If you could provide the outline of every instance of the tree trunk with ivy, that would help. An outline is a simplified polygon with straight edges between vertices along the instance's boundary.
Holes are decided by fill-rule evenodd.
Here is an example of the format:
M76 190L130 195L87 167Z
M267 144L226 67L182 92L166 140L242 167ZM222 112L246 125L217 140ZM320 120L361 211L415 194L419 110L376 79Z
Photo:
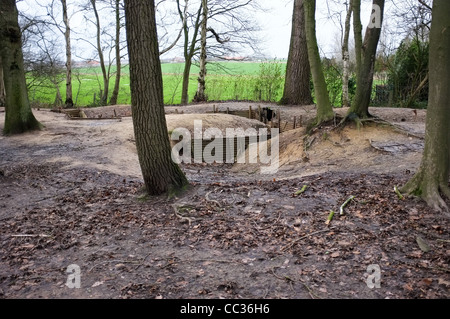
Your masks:
M18 13L15 0L2 0L2 5L0 13L0 43L1 65L3 69L3 77L5 92L5 120L4 133L8 135L22 133L27 131L40 129L42 126L33 115L29 101L25 76L22 47L22 36L18 21Z
M432 208L445 213L450 217L449 209L442 197L441 194L450 199L449 179L450 167L450 73L450 18L450 0L433 0L432 23L430 34L429 86L429 97L426 124L425 147L421 164L417 173L401 190L402 192L416 195L424 199Z
M310 83L311 72L308 57L308 50L306 40L304 7L303 0L295 0L293 12L291 38L289 53L286 70L284 91L280 104L287 105L308 105L313 103L311 92Z
M186 186L188 182L184 174L178 165L172 161L170 144L163 101L163 86L156 25L154 0L125 0L125 10L127 37L129 59L132 114L137 151L142 172L147 191L151 195L157 195L168 192L176 191Z
M315 12L316 4L316 0L304 0L305 16L305 26L309 59L313 81L315 96L317 104L317 109L316 124L318 125L323 122L333 119L334 115L331 103L329 98L329 94L322 67L317 41L316 34Z

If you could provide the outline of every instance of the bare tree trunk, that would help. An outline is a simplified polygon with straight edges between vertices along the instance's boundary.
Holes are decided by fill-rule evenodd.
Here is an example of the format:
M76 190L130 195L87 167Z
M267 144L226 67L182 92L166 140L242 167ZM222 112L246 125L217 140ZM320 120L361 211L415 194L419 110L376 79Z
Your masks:
M283 95L280 103L286 105L309 105L313 103L311 92L310 83L311 71L308 58L308 52L305 28L305 17L303 0L295 0L293 12L291 38L289 53L286 70L285 83Z
M342 89L343 93L342 102L343 107L347 107L350 105L349 92L349 75L350 73L349 66L350 59L349 48L350 22L352 14L353 7L353 0L350 0L345 21L344 32L344 36L342 49L343 67L343 85Z
M380 26L373 26L369 25L366 30L364 41L361 46L355 44L356 46L357 62L359 58L357 69L357 86L355 96L348 114L355 114L360 118L365 118L370 117L369 111L369 107L373 84L374 68L378 43L381 33L381 25L382 25L385 0L373 0L373 6L380 9L379 16L372 15L372 18L377 19ZM354 0L357 2L360 0Z
M130 63L130 74L133 124L139 160L147 192L152 195L156 195L184 188L188 183L186 177L179 167L172 161L171 150L164 109L162 75L157 36L154 0L125 0L125 10L128 50Z
M22 36L18 22L18 13L15 0L2 0L2 5L0 13L0 52L3 70L3 77L6 95L5 106L5 120L4 133L8 135L21 133L32 130L40 129L42 126L36 119L33 114L29 102L24 67L22 47Z
M6 97L4 82L3 77L3 68L2 64L1 55L0 56L0 106L4 106Z
M66 0L60 0L62 5L63 11L63 20L65 27L64 35L65 39L66 47L66 96L65 105L67 109L73 107L72 83L72 65L71 42L71 34L70 36L71 31L70 27L68 14Z
M55 100L53 104L53 107L56 108L60 107L62 104L62 98L58 83L52 83L55 85L56 93Z
M182 90L181 105L185 105L188 104L189 98L189 91L190 72L192 64L192 57L187 56L189 57L185 58L185 62L183 74L182 86Z
M356 85L359 85L358 81L359 81L358 73L361 68L362 54L362 49L363 41L362 34L361 11L361 0L352 0L353 27L355 45L356 67L357 76L356 79Z
M429 98L426 123L425 148L420 168L413 178L403 187L402 192L411 193L419 196L425 200L429 206L450 216L448 207L442 198L440 192L450 199L450 190L448 186L450 169L450 89L450 18L450 2L446 0L433 0L432 23L430 38L429 83Z
M202 16L201 33L201 43L200 64L200 68L198 80L198 88L194 100L196 102L202 102L207 101L207 97L205 92L206 88L206 75L207 71L206 67L207 61L206 62L207 56L207 52L206 48L207 42L207 29L208 9L208 5L207 0L202 0L203 12Z
M104 56L101 44L101 27L100 20L96 6L96 0L90 0L93 10L95 16L96 32L96 41L97 47L96 47L99 57L103 80L103 90L102 95L100 99L100 105L107 105L107 100L109 93L109 75L106 69Z
M316 33L315 12L316 4L316 0L304 0L305 12L305 25L307 41L308 54L314 86L314 90L317 103L317 110L316 123L317 125L323 122L333 119L334 115L323 71L317 42Z
M117 103L120 86L121 71L121 67L120 33L121 29L120 18L120 0L115 0L115 13L116 23L115 28L116 26L115 44L116 74L114 88L111 97L110 101L110 105L116 105Z
M200 5L194 25L194 31L191 39L189 39L189 29L187 23L186 15L187 13L185 9L183 13L180 7L179 0L177 0L178 10L180 17L184 24L183 26L184 38L184 50L185 66L183 74L182 91L181 104L183 105L188 104L189 98L189 83L190 71L192 64L192 59L195 53L195 46L197 41L198 33L200 27L199 23L202 11L202 5ZM185 5L188 5L187 0Z

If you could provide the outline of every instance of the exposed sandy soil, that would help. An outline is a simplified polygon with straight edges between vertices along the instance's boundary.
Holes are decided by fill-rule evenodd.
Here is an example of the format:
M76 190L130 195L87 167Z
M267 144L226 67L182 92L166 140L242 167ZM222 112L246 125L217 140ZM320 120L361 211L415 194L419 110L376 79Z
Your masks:
M343 130L319 130L306 141L304 127L280 135L280 170L274 175L260 175L258 165L200 164L181 164L192 185L182 197L169 200L164 196L149 198L142 193L143 186L135 146L129 106L85 110L88 116L123 116L121 120L68 120L64 114L34 109L35 116L47 127L42 131L9 137L0 136L0 298L264 298L448 298L450 283L449 221L416 199L399 200L393 190L394 185L402 185L410 178L420 163L423 140L425 111L400 109L371 109L372 113L404 129L400 131L388 126L366 124L359 130L349 126ZM194 114L209 112L213 104L166 108L168 113L185 113L167 116L169 129L179 127L191 128ZM215 114L201 116L206 127L261 127L261 122ZM68 289L66 268L73 263L81 267L81 289ZM314 116L314 106L281 108L284 117L302 116L305 122ZM380 289L367 287L368 265L379 265L381 272ZM351 195L356 196L345 209L345 215L336 214L328 227L325 222L331 210L338 212L340 205ZM249 103L215 103L218 108L247 109ZM418 246L422 239L429 245L429 252ZM4 121L4 113L0 108L0 130ZM304 185L309 186L304 193L295 195Z

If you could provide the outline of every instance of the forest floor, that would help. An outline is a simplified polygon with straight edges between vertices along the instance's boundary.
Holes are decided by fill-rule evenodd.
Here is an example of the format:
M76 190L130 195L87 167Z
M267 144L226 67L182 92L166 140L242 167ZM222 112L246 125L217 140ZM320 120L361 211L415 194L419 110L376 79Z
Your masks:
M116 299L247 298L326 299L343 298L438 299L450 297L450 245L449 220L428 208L424 202L413 198L398 199L393 186L400 186L413 176L420 162L423 143L425 110L372 108L371 113L395 125L365 123L359 130L351 125L341 130L324 128L305 139L305 128L284 132L280 137L279 170L272 174L261 174L258 164L181 164L191 184L189 190L178 198L145 197L128 106L115 107L115 114L123 116L121 120L69 120L64 114L34 109L34 114L46 127L43 131L10 137L0 136L0 298L109 298ZM167 113L180 113L167 122L177 126L182 125L185 113L203 113L211 109L212 104L181 107L167 107ZM283 116L307 119L314 116L314 106L282 107ZM67 286L69 265L80 266L81 288L72 289ZM233 125L252 127L259 123L242 121L237 124L218 116L208 126L222 128ZM113 108L86 109L94 117L108 117ZM249 103L221 103L218 108L248 109ZM339 207L351 196L355 196L340 216ZM336 213L330 223L325 223L332 209ZM0 130L4 121L4 109L0 109ZM380 282L370 269L380 269ZM380 283L378 287L370 288L371 283ZM347 110L335 109L342 114Z

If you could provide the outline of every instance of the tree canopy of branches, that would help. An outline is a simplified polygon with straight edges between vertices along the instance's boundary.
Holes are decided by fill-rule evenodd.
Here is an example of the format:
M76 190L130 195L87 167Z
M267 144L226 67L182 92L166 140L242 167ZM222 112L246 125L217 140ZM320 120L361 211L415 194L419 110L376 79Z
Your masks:
M204 12L203 7L203 3L207 4L207 16L208 26L205 30L208 34L204 40L211 39L206 47L206 55L211 57L223 59L232 55L240 50L244 47L249 47L256 51L258 42L255 33L260 28L250 16L251 9L257 9L258 6L255 0L215 0L201 1L196 3L190 0L185 0L183 6L180 0L176 0L178 13L183 25L183 51L185 63L183 75L181 104L187 104L189 101L188 91L190 71L195 57L199 56L201 49L201 35L200 37L201 25L205 19L201 17Z

